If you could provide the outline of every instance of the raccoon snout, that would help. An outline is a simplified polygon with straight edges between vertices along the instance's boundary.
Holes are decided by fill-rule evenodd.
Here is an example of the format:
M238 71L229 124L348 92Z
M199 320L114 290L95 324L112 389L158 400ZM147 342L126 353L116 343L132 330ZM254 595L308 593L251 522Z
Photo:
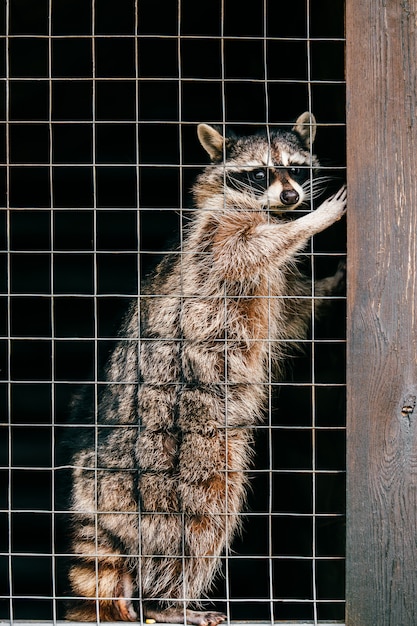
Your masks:
M283 190L280 195L280 199L283 204L286 205L291 205L296 204L299 200L299 195L297 191L293 189L286 189L288 190Z

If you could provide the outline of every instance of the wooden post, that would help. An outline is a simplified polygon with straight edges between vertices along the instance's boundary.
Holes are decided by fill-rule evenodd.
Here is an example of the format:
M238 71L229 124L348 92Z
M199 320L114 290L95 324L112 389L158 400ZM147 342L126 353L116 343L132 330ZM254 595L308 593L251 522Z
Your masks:
M347 61L348 211L348 457L347 626L415 626L417 622L417 44L417 0L346 0Z

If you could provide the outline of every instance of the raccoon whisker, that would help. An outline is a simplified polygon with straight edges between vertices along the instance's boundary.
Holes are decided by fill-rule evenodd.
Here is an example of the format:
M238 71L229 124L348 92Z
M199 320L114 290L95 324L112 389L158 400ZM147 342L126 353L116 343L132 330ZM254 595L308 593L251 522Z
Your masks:
M236 188L234 189L243 190L247 190L251 192L253 191L252 186L247 183L241 180L236 179L233 175L228 172L226 172L226 179L229 184L230 182L230 186Z
M305 181L302 186L303 190L305 194L305 199L314 199L321 196L326 190L326 183L333 179L330 177L322 177L311 180Z
M241 180L238 180L231 175L228 171L226 174L226 178L232 188L234 188L239 191L244 192L249 192L252 197L255 198L261 196L263 192L257 189L251 185L251 184Z
M193 221L193 217L191 215L187 215L185 211L181 212L182 211L176 211L175 213L183 219L184 221L191 222Z
M333 178L329 176L330 177L322 177L318 179L313 180L313 186L316 187L324 186L326 185L333 180Z
M303 186L302 184L303 189L311 186L312 187L316 187L322 185L323 185L328 182L333 180L333 177L327 176L323 176L304 181Z

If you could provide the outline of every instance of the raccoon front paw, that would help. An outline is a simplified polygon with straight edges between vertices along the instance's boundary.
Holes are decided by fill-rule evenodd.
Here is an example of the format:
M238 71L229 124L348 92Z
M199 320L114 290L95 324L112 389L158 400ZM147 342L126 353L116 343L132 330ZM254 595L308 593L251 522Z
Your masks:
M339 220L345 214L346 210L347 194L347 190L346 185L343 185L339 191L335 194L323 202L317 210L318 211L331 215L334 221Z
M340 293L346 290L346 260L340 260L336 272L333 277L334 287L334 293Z
M346 203L347 195L346 186L343 186L338 192L323 202L316 210L309 213L291 223L287 228L293 232L294 236L306 239L324 230L329 227L337 221L340 220L346 211Z

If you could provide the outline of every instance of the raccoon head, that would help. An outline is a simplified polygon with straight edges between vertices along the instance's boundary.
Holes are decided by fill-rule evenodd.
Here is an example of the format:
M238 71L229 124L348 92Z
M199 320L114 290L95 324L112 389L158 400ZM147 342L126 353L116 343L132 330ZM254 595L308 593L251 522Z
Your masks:
M209 155L212 163L200 177L194 192L198 204L240 208L256 210L268 210L279 212L295 209L310 197L311 174L318 165L318 159L310 152L316 131L316 121L312 114L305 112L299 117L291 130L282 129L246 137L225 137L213 127L205 124L200 124L197 131L200 142Z

